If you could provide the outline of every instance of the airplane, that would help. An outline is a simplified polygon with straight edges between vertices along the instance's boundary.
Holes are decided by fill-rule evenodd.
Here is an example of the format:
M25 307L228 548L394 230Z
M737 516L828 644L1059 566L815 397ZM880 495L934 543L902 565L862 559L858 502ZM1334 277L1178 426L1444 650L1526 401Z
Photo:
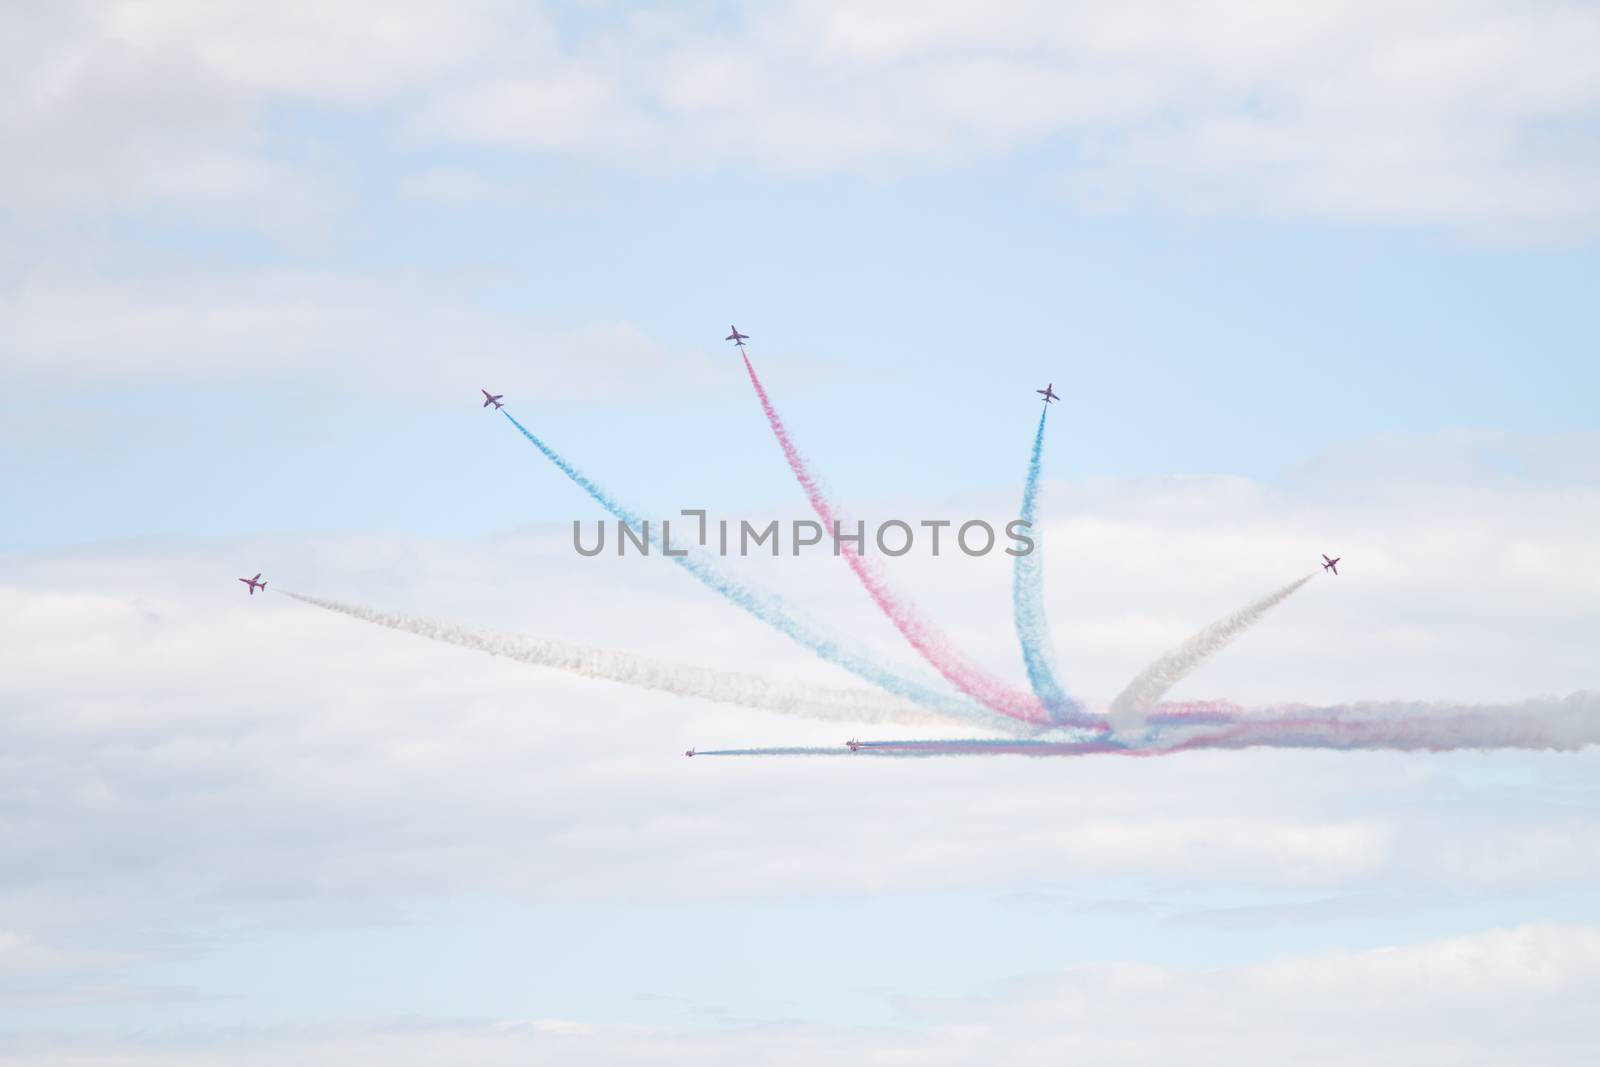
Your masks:
M267 583L261 580L261 575L259 571L253 578L239 578L238 580L246 584L252 597L257 588L264 589Z
M1322 566L1325 571L1330 570L1337 576L1338 575L1337 564L1342 557L1329 558L1324 553L1322 557L1324 561Z
M724 340L731 340L738 346L743 346L744 340L748 339L748 335L745 335L739 332L736 327L730 326L731 334Z
M687 757L693 757L696 753L696 749L692 747L683 754Z
M500 402L504 394L489 394L486 390L480 389L485 398L482 407L487 408L492 404L497 411L503 406Z
M846 742L846 745L853 753L858 751L865 746L858 740L854 738Z
M1044 396L1044 401L1047 405L1053 401L1060 399L1059 396L1053 393L1053 383L1049 383L1044 390L1036 390L1036 392Z

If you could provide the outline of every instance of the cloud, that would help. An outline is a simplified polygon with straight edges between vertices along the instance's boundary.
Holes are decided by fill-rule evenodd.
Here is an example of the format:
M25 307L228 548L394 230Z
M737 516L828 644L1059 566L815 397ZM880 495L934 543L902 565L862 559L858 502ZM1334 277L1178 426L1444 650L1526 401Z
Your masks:
M399 0L393 3L322 4L312 0L289 0L266 7L188 0L151 4L125 1L100 6L98 25L104 36L139 54L181 53L220 84L231 84L248 91L353 105L378 101L407 88L432 81L465 57L489 45L495 36L492 18L506 12L493 3L453 3L448 0ZM539 14L532 11L524 24L536 34Z
M14 937L0 953L0 981L17 1002L192 997L135 965L206 956L220 930L236 941L309 926L335 930L405 920L445 904L511 898L541 908L629 906L642 890L666 908L812 898L905 900L918 894L1039 894L1064 901L1136 895L1146 945L1171 931L1360 923L1369 909L1296 905L1297 900L1403 900L1418 925L1473 900L1472 922L1516 923L1560 894L1593 896L1600 846L1591 793L1597 750L1563 754L1216 752L1153 760L778 761L712 764L679 756L690 744L839 744L850 730L568 677L358 624L272 595L281 586L514 632L829 686L845 681L825 664L705 595L655 558L576 560L564 528L461 543L393 536L277 538L226 544L107 546L8 558L0 596L0 832L9 860L0 876L0 911ZM1047 591L1069 685L1102 700L1173 639L1253 596L1335 535L1347 576L1314 583L1189 681L1179 696L1254 699L1513 698L1592 687L1598 571L1588 565L1600 497L1567 479L1590 444L1580 438L1510 448L1536 461L1522 480L1413 481L1391 441L1393 487L1319 468L1284 486L1209 479L1051 484L1045 491ZM959 1020L953 1064L1017 1037L1018 1056L1113 1057L1115 1048L1171 1052L1149 1035L1184 1033L1223 1048L1248 1002L1267 1030L1243 1051L1263 1061L1370 1009L1400 1059L1440 1033L1446 1015L1497 993L1471 984L1504 963L1519 1017L1578 1027L1564 1012L1589 972L1568 951L1589 939L1525 930L1388 955L1358 954L1204 974L1133 964L1074 972L986 1002L926 1009ZM896 559L896 584L929 591L927 609L996 671L1020 677L1003 559ZM889 1033L803 1025L732 1036L601 1027L578 1038L563 1062L616 1062L647 1048L735 1056L778 1045L822 1057L840 1041L921 1052L956 1039L922 1022ZM739 570L908 665L911 659L835 559L741 562ZM523 1055L557 1036L446 1026L426 1038L471 1059ZM285 1031L252 1038L314 1058L366 1058L392 1035ZM1159 1028L1112 1021L1107 989L1181 1020ZM47 1035L7 1045L15 1058L110 1054ZM1412 988L1443 998L1407 1017L1361 991L1369 986L1402 1001ZM157 1050L117 1047L119 1054L216 1059L185 1037ZM232 577L261 568L273 584L266 595L244 598ZM1463 470L1432 442L1419 442L1420 470ZM1352 520L1344 494L1367 493Z
M1159 204L1197 211L1257 212L1438 227L1494 240L1592 237L1600 221L1595 189L1600 160L1589 135L1600 116L1600 82L1586 58L1600 43L1600 17L1569 6L1303 5L1272 9L1224 0L1172 11L1166 5L1060 5L1017 0L995 4L812 4L752 9L733 25L695 26L655 19L627 20L576 45L565 41L560 64L487 62L481 75L442 88L416 121L428 137L585 154L633 165L698 169L740 163L794 175L845 173L890 176L975 163L1042 146L1060 146L1074 162L1061 165L1061 187L1095 205Z
M1261 964L1200 969L1107 963L1020 979L981 998L903 1002L901 1023L874 1027L799 1022L683 1027L600 1024L551 1018L480 1023L420 1020L391 1025L257 1028L249 1031L79 1036L12 1034L0 1048L0 1063L47 1061L69 1067L110 1062L133 1065L384 1062L398 1065L467 1062L489 1065L552 1062L580 1065L680 1062L777 1066L820 1063L1019 1064L1154 1065L1175 1062L1266 1067L1287 1062L1329 1066L1354 1062L1576 1065L1585 1062L1600 1034L1590 1005L1600 992L1600 930L1585 926L1529 925L1370 951L1315 954Z
M1263 8L1237 0L1212 0L1175 12L1163 4L996 3L793 4L605 12L558 20L540 8L483 3L220 5L51 5L10 14L12 116L0 128L8 157L27 160L0 182L2 202L31 210L118 212L164 206L257 227L277 214L306 228L306 204L338 202L337 168L271 151L265 132L276 109L310 108L363 117L410 146L472 145L594 159L643 171L700 171L752 166L780 176L847 174L894 177L1056 149L1061 189L1090 203L1354 220L1429 227L1492 240L1587 240L1600 228L1600 155L1592 135L1600 115L1600 79L1588 57L1600 48L1600 14L1569 4L1315 3Z
M566 530L462 544L395 538L293 540L174 549L97 549L12 559L0 595L0 696L11 711L0 726L12 815L7 892L65 898L116 882L128 907L202 913L276 899L318 908L395 893L451 894L456 886L586 893L646 882L683 895L1012 885L1017 879L1156 879L1176 884L1354 889L1578 885L1600 853L1600 828L1579 808L1505 807L1468 792L1449 813L1415 803L1476 758L1326 753L1201 753L1151 762L1078 760L1068 775L1047 761L958 761L937 767L785 762L704 770L676 755L692 744L839 743L840 728L583 681L357 624L272 597L241 598L232 576L262 568L275 585L488 627L822 685L849 681L774 632L755 625L651 559L574 561ZM1317 581L1173 694L1264 701L1384 698L1503 700L1591 687L1599 572L1583 565L1600 500L1567 487L1519 483L1493 491L1411 493L1338 532L1347 576ZM1063 670L1074 693L1104 701L1159 650L1303 565L1336 503L1245 483L1190 482L1051 487L1043 542ZM1019 676L1002 559L895 560L897 584L927 591L927 610L998 674ZM747 560L740 571L907 665L911 658L832 558ZM1586 767L1594 754L1494 756L1520 768ZM273 842L292 838L299 860L286 869ZM1042 810L1074 812L1068 822L1024 816ZM884 851L884 835L923 843ZM693 841L695 864L677 862Z
M331 192L314 175L266 151L262 142L260 101L243 84L217 77L189 48L126 36L117 24L130 5L10 5L0 19L0 54L9 104L0 120L0 147L13 164L0 173L0 205L13 215L13 225L37 225L64 218L149 216L214 224L247 220L249 226L283 234L301 230L332 208Z
M453 287L425 277L360 276L279 270L197 273L177 269L130 277L115 271L36 266L13 287L0 290L0 327L13 339L0 363L0 370L17 379L69 387L159 381L198 383L313 377L325 385L429 392L515 379L544 397L592 398L613 393L619 377L641 390L671 393L713 380L717 365L709 353L670 350L627 322L601 321L566 327L478 307ZM462 383L463 359L470 359L469 381Z

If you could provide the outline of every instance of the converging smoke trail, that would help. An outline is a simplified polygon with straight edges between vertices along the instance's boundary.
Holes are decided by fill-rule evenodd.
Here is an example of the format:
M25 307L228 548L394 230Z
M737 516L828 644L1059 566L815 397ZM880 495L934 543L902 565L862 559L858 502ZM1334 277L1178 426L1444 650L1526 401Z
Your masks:
M1372 702L1322 707L1281 707L1238 711L1246 720L1222 729L1173 743L1145 742L1124 745L1110 740L1060 741L1007 738L958 740L857 741L857 747L720 749L708 754L731 756L809 755L903 757L1023 755L1037 757L1098 755L1153 757L1205 749L1284 748L1419 752L1474 750L1574 751L1600 743L1600 691L1586 690L1563 697L1543 697L1505 705L1431 705L1412 702Z
M900 599L856 548L840 540L837 547L874 602L919 654L956 688L989 709L1022 721L1042 725L1051 722L1051 711L1033 694L1019 692L967 660L913 605ZM770 427L792 471L825 529L830 533L836 531L837 510L829 502L789 434L747 356L740 350L747 372ZM1063 711L1062 721L1074 725L1104 728L1104 724L1075 712Z
M931 689L887 671L864 653L851 650L790 615L773 597L754 590L719 573L702 555L691 550L687 555L669 557L711 590L825 659L885 691L953 717L1005 728L992 714L967 702ZM505 410L500 413L560 471L612 515L638 531L645 529L642 520L591 480Z
M1109 718L1120 728L1137 725L1173 686L1253 626L1271 609L1292 595L1315 576L1314 571L1267 596L1209 625L1141 671L1113 701Z
M1013 557L1013 606L1014 624L1021 648L1029 681L1034 693L1050 713L1053 721L1060 722L1081 711L1065 692L1056 677L1053 659L1053 648L1043 599L1042 546L1036 533L1032 552ZM1050 407L1045 404L1032 446L1019 518L1031 528L1035 519L1046 424Z
M377 626L519 662L674 695L828 721L924 724L948 720L908 701L865 690L840 689L796 683L781 683L753 675L664 662L611 650L514 636L281 590L295 600Z

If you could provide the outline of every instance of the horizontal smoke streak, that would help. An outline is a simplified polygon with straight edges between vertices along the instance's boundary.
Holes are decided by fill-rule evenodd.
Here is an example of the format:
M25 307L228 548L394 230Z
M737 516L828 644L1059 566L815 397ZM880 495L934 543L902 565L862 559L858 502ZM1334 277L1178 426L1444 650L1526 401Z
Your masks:
M1543 697L1506 705L1434 705L1411 702L1369 702L1321 707L1289 706L1237 710L1237 720L1222 729L1173 741L1150 740L1126 744L1105 740L1067 741L1016 739L862 741L856 753L846 747L717 749L714 754L727 756L858 755L901 757L1024 755L1040 757L1105 754L1150 757L1204 749L1241 749L1258 747L1385 751L1529 750L1572 751L1600 743L1600 691L1584 690L1562 697Z
M719 750L695 750L695 756L832 756L842 753L848 754L848 750L842 746L832 747L807 746L788 747L754 748Z
M295 600L385 628L527 664L681 696L826 721L922 724L949 720L908 701L870 691L776 682L754 675L669 663L606 649L515 636L279 590Z
M1600 742L1600 691L1584 690L1561 697L1540 697L1509 705L1434 705L1415 702L1369 702L1321 707L1290 706L1245 713L1232 725L1167 745L1162 751L1174 752L1195 749L1234 749L1256 747L1421 751L1488 750L1506 749L1572 751Z

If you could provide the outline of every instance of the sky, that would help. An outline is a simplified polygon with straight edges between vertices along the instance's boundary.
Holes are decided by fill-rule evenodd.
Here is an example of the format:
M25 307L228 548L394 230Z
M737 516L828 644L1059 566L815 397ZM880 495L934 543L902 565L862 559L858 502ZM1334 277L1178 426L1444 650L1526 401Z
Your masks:
M569 528L602 512L481 402L480 388L639 514L803 517L806 508L725 334L736 323L783 418L833 495L863 517L1014 516L1045 383L1060 393L1043 458L1044 596L1066 685L1096 707L1195 629L1342 554L1341 576L1320 575L1173 694L1258 704L1399 700L1477 705L1595 690L1600 597L1600 365L1593 307L1600 257L1600 12L1585 4L944 3L109 3L0 8L0 677L0 1063L976 1063L1587 1062L1600 983L1600 753L1207 751L1154 759L682 760L687 747L822 745L909 729L962 737L971 729L815 721L584 679L372 627L284 598L281 590L761 677L839 687L856 680L722 602L661 559L579 558ZM914 553L886 569L979 664L1021 686L1007 560ZM825 556L728 564L904 672L938 685L837 561ZM233 577L261 570L270 588L247 598Z

